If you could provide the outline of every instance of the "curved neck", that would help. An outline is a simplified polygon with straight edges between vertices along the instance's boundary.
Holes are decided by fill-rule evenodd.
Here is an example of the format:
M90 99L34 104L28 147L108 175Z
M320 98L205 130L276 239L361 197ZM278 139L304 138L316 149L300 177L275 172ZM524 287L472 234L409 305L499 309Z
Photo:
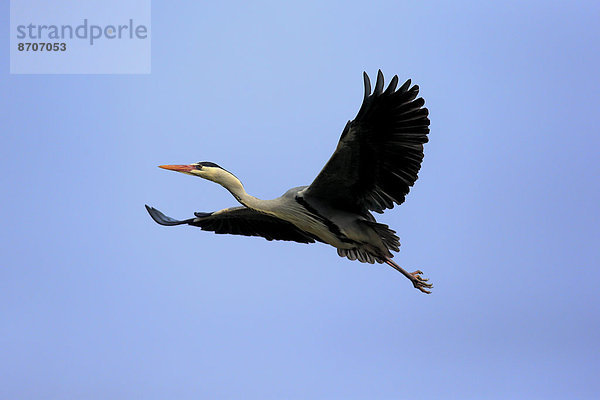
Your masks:
M248 194L245 190L242 184L238 179L236 182L224 182L220 184L227 189L236 199L239 202L243 205L247 207L259 210L261 200L255 197Z
M246 192L241 181L232 174L224 171L224 173L220 173L217 179L214 180L229 191L234 196L238 202L247 207L258 211L269 212L268 202L267 202L250 195Z

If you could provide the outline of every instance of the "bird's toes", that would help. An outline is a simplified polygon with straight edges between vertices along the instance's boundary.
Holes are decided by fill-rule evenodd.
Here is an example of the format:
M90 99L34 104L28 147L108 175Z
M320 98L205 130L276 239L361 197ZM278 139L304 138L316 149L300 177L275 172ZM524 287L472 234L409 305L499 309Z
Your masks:
M433 284L429 283L427 283L428 279L422 277L417 275L412 275L416 278L413 281L413 286L419 290L424 293L430 294L432 292L426 289L432 289L433 288Z

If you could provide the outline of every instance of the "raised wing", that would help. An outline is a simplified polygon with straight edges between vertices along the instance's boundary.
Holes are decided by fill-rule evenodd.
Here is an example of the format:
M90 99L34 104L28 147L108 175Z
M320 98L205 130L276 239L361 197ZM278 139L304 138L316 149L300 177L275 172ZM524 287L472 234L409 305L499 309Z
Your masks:
M247 207L238 207L230 208L210 213L195 213L196 217L185 220L177 220L167 216L155 208L146 205L146 209L155 222L162 225L171 226L185 224L199 227L203 230L212 231L218 234L229 234L249 236L260 236L268 240L278 240L293 241L303 243L314 243L315 239L312 235L299 229L294 225L281 219L257 212Z
M371 95L371 85L368 75L364 73L365 94L361 108L353 121L349 121L344 129L335 152L310 186L306 189L305 196L312 196L323 200L337 208L353 212L363 213L368 210L380 213L387 209L404 202L406 194L417 179L423 156L423 144L428 141L429 126L428 111L422 98L416 98L419 88L408 80L397 90L398 77L394 76L385 92L383 74L379 70L375 87Z

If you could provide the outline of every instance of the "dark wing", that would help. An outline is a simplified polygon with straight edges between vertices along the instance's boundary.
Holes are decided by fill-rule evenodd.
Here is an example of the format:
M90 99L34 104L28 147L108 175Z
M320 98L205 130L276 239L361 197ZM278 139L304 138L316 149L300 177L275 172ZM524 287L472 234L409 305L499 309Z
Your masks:
M229 234L249 236L260 236L270 241L275 240L295 241L302 243L314 243L315 239L312 235L299 229L294 225L281 219L257 212L247 207L238 207L230 208L211 213L195 213L196 217L185 220L177 220L167 216L155 208L146 205L146 209L155 222L162 225L171 226L185 224L199 227L203 230L212 231L218 234Z
M374 91L372 95L369 77L364 73L365 96L361 108L353 121L349 121L344 129L335 152L322 170L305 192L305 196L312 196L326 201L337 208L360 213L370 210L381 213L387 208L393 208L395 203L400 204L404 202L406 194L417 179L423 156L423 144L428 141L429 126L428 111L422 98L416 98L419 90L417 85L410 87L411 81L407 81L397 90L398 77L394 76L385 92L383 74L379 70Z

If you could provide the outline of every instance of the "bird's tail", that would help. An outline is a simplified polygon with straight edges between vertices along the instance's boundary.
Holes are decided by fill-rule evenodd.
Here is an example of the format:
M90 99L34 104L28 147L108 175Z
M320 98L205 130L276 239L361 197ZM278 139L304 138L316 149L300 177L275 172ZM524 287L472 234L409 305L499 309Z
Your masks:
M388 250L390 251L399 252L400 243L399 238L394 230L390 229L388 225L370 221L362 222L366 224L376 232Z
M358 260L361 262L369 263L373 264L374 262L383 263L387 260L392 257L391 251L399 251L400 244L398 236L395 235L395 231L391 230L388 225L370 221L363 221L363 223L373 229L380 238L387 250L387 252L383 252L381 248L364 244L358 247L349 249L338 249L337 252L342 257L346 257L351 260Z

